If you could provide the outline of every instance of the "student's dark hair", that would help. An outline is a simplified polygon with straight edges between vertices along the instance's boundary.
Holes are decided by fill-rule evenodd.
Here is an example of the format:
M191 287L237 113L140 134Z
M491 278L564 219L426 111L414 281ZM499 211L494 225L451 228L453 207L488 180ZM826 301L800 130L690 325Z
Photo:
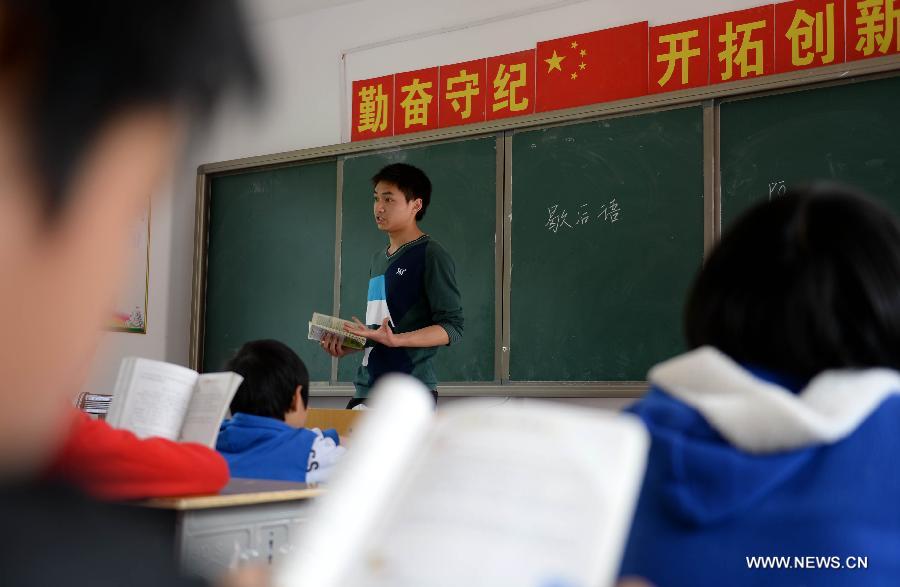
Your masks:
M230 409L233 414L238 412L283 420L291 405L297 386L302 386L301 397L304 407L308 406L309 392L309 376L306 366L297 354L286 345L276 340L265 339L246 342L225 365L225 369L239 374L244 378L231 403Z
M236 0L155 0L151 2L131 2L116 0L0 0L0 80L13 84L25 109L24 130L29 139L29 161L40 180L48 218L55 217L64 205L69 181L92 139L111 118L128 109L144 107L182 108L193 122L203 122L225 89L234 84L254 96L259 85L259 76Z
M430 203L432 190L432 184L428 177L421 169L405 163L396 163L385 166L371 178L373 186L382 181L395 184L403 193L408 203L419 197L422 201L422 207L416 215L416 221L422 220Z
M881 366L900 370L900 226L895 216L886 208L863 195L834 184L817 184L799 189L749 210L728 230L696 278L686 306L684 325L689 346L713 345L738 362L806 380L826 369Z

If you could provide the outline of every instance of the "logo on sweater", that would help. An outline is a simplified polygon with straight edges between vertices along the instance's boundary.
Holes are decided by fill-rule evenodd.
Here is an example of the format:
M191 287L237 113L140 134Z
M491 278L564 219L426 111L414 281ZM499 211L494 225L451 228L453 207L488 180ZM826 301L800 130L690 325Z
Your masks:
M403 268L398 268L396 274L396 275L401 276L403 276L407 269Z

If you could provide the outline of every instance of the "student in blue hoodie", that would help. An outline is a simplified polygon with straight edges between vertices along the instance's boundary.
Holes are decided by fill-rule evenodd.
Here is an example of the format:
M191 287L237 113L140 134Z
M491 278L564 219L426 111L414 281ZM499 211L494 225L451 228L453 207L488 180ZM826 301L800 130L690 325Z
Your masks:
M885 207L834 186L818 185L753 208L727 232L696 279L686 307L685 324L690 351L650 370L651 391L632 409L645 423L653 437L648 466L620 573L642 576L661 586L746 585L897 585L900 577L900 372L900 225Z
M298 354L277 340L257 340L246 343L226 365L226 370L234 371L244 378L231 403L232 418L222 423L216 447L226 460L232 477L286 480L312 483L325 481L331 469L345 451L335 430L304 429L307 414L309 394L309 374Z

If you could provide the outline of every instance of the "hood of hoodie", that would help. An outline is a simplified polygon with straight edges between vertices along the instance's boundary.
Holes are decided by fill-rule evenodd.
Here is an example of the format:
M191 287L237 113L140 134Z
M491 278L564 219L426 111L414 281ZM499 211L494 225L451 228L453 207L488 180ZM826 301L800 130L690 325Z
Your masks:
M223 453L244 453L258 449L273 442L281 443L284 436L297 434L297 430L284 422L273 418L237 413L230 419L222 422L216 444L216 449Z
M855 431L888 397L900 390L900 373L886 369L844 370L823 372L801 389L786 388L778 378L746 369L715 349L703 347L656 366L650 371L651 392L631 410L643 419L653 438L651 458L662 464L664 502L676 517L697 525L715 524L753 505L814 458L820 447L839 441Z

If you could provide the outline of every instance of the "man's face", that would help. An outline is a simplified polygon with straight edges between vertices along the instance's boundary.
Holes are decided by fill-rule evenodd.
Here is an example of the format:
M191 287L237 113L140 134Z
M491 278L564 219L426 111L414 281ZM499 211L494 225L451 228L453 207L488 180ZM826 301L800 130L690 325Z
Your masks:
M130 227L171 166L178 132L173 117L166 113L145 111L123 114L108 123L89 146L67 187L66 202L54 224L47 224L41 210L40 177L21 157L26 134L3 122L15 119L16 113L0 105L0 204L0 477L8 478L40 469L52 455L67 430L73 398L80 390L124 273Z
M414 225L416 213L421 209L422 202L420 198L415 198L408 202L403 192L393 183L381 181L375 185L373 199L373 210L376 223L379 230L389 233L401 231Z

